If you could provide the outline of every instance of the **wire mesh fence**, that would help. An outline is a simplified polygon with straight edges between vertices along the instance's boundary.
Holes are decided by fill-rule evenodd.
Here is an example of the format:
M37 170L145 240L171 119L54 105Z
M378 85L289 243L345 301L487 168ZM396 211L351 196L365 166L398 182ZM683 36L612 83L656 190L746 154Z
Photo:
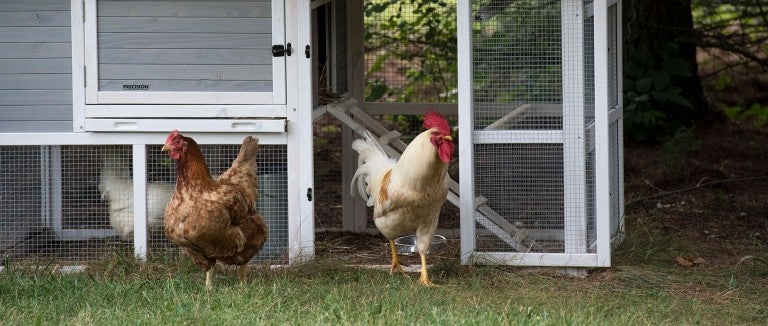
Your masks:
M0 146L0 250L0 255L12 260L54 260L60 263L76 264L101 257L114 252L133 254L134 228L133 154L131 146L106 146L68 145L64 146ZM257 207L267 222L269 238L257 261L266 260L277 263L287 263L288 226L286 145L262 145L258 154L260 198ZM163 229L163 214L174 190L176 175L174 162L156 145L147 146L146 213L148 249L148 255L179 251L165 236ZM213 176L219 175L229 167L239 151L239 145L201 145L202 150Z

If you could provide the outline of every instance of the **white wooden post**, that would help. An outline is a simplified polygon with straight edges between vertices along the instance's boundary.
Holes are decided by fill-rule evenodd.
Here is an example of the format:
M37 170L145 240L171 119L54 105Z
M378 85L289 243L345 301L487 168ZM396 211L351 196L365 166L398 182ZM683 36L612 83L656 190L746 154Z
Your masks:
M148 247L147 208L147 195L146 187L147 183L146 150L146 145L142 144L132 146L133 156L132 164L133 168L133 224L134 230L133 234L134 250L134 255L137 259L146 260Z
M611 258L610 237L611 201L613 196L620 194L610 194L610 178L611 170L610 143L609 91L608 60L608 8L606 0L597 0L593 3L594 17L594 52L595 58L594 62L595 98L595 181L596 207L596 226L598 266L610 266Z
M312 92L314 82L309 75L312 70L312 60L304 55L303 50L305 46L311 44L311 12L309 3L302 1L287 1L285 9L286 21L286 42L290 42L296 50L294 54L286 57L286 84L298 87L287 87L287 108L288 126L287 130L288 156L287 164L288 172L288 193L293 195L288 196L288 206L289 218L288 222L289 264L302 262L314 258L314 203L313 171Z
M585 125L584 116L585 105L584 86L584 35L583 31L584 23L584 9L581 0L566 0L561 3L562 39L562 85L563 119L564 217L564 253L569 254L581 254L586 253L587 244L586 193ZM569 270L568 273L579 273L574 270Z
M459 119L458 126L460 131L459 136L459 162L461 169L459 178L460 182L460 246L461 264L472 264L472 256L475 250L475 217L474 168L473 123L474 119L473 110L473 94L472 87L473 82L472 34L472 27L471 0L458 0L457 5L458 78L458 109Z

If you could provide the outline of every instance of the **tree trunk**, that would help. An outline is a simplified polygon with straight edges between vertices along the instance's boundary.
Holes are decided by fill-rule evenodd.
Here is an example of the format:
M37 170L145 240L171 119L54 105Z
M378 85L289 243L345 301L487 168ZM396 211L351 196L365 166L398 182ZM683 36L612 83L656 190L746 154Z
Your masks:
M667 114L670 121L675 122L683 126L691 126L710 118L713 112L704 96L702 85L698 73L698 67L696 55L696 45L689 41L694 39L693 20L691 8L691 0L669 0L659 1L637 0L624 0L623 4L624 26L624 55L629 56L638 51L646 49L655 55L658 60L660 50L664 44L673 43L677 45L682 59L689 63L691 77L678 77L673 80L674 84L682 90L681 96L690 102L691 108L667 102L663 110Z

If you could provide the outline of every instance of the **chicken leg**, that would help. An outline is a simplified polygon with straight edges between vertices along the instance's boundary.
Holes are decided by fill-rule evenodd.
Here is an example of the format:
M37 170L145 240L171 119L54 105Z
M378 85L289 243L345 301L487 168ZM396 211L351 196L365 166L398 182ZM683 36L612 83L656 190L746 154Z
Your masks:
M245 265L241 265L239 268L239 277L241 284L245 284L246 280L247 272L247 266Z
M421 260L421 272L419 282L424 286L430 287L435 286L437 286L429 280L427 269L426 259L426 255L425 253L420 251L419 253Z
M394 240L390 240L389 239L392 256L392 262L390 270L390 275L391 275L396 271L402 274L403 272L402 267L401 267L397 253L396 246Z
M212 283L213 267L211 267L207 272L206 270L206 275L205 286L207 290L210 290L212 287Z

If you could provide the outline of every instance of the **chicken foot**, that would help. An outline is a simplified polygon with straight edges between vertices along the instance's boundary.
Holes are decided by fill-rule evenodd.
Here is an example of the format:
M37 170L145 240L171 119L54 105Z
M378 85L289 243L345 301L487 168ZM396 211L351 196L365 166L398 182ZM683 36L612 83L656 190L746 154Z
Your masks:
M391 275L396 271L402 274L404 274L403 270L400 264L398 255L397 254L396 246L394 240L389 240L390 244L391 251L392 257L392 262L390 270L390 275Z
M426 254L422 252L419 252L419 253L421 260L421 272L419 281L423 286L432 287L437 286L429 280L427 269L426 258Z

